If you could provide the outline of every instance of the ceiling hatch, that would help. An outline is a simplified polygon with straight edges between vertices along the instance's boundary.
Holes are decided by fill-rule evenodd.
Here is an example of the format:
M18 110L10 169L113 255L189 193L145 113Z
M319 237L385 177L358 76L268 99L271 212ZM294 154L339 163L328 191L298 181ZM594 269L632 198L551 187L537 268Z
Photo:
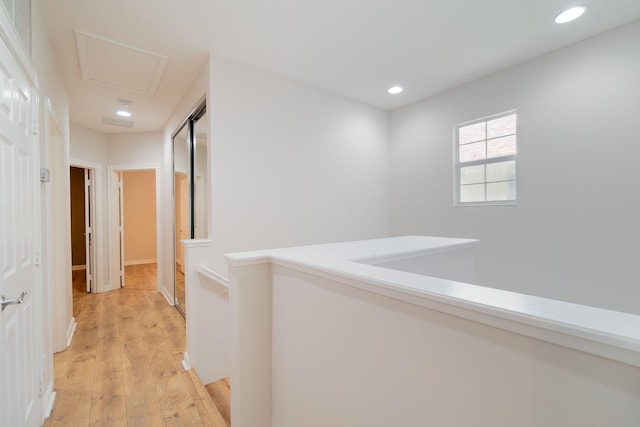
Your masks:
M84 80L94 83L132 91L149 95L154 95L164 72L168 61L167 57L104 38L86 33L76 29L75 32L81 75Z

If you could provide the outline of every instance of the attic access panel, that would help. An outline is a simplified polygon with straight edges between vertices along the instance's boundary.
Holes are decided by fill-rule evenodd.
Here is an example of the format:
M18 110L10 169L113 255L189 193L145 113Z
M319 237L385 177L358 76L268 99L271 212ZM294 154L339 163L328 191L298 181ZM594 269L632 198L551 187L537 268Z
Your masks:
M165 70L168 61L167 57L104 38L86 33L76 29L76 41L81 74L83 80L98 84L121 88L148 95L154 95Z

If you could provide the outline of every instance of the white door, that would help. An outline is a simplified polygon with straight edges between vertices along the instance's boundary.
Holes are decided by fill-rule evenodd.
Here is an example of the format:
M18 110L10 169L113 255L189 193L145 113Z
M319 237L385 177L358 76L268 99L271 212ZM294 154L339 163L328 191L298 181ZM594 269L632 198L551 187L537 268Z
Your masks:
M119 272L120 282L120 287L124 287L125 283L125 274L124 251L124 206L123 183L123 172L121 171L116 172L117 178L117 201L118 199L117 225L118 233L117 231L118 253Z
M40 425L41 409L40 383L42 374L42 363L39 357L43 341L40 326L42 311L39 301L36 265L37 249L35 231L35 199L39 193L38 170L36 164L35 138L31 131L32 95L35 91L5 43L4 38L0 39L0 294L8 299L14 303L4 306L0 314L0 425L16 427Z
M84 202L85 224L86 278L86 288L87 292L95 292L95 277L96 279L95 265L96 255L94 225L95 220L94 203L95 198L93 181L94 169L84 169L84 194L85 198Z

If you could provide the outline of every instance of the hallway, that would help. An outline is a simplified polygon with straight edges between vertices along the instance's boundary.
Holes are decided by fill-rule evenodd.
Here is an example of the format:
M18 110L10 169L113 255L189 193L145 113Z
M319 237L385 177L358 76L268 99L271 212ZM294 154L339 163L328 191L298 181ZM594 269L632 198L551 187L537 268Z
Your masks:
M228 408L222 408L222 415L193 371L184 371L181 364L185 347L185 321L174 307L168 305L162 295L154 290L135 288L127 288L100 294L86 294L82 272L74 272L73 300L75 317L78 324L70 348L54 355L54 385L57 395L53 410L44 426L201 426L228 427Z

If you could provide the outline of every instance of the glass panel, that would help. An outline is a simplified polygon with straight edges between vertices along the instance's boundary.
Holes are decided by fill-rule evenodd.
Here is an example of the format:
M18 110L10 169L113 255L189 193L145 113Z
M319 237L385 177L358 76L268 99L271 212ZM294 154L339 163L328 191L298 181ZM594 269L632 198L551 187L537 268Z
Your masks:
M486 158L486 144L485 140L480 142L464 145L459 147L459 162L462 163L477 160L481 160Z
M461 185L481 183L485 182L485 165L475 165L477 166L472 166L460 168L460 183Z
M508 181L504 182L488 183L487 186L487 201L499 201L516 200L516 185L515 181Z
M464 185L460 187L460 202L464 203L471 202L481 202L485 201L485 195L484 184L476 184L472 185Z
M516 133L516 114L512 114L507 116L501 117L487 122L487 138L494 138L506 135L511 135Z
M485 122L481 122L473 125L465 126L459 128L458 131L459 134L458 137L459 144L461 145L486 139Z
M515 160L510 161L494 163L490 163L486 165L486 181L488 182L516 180L516 169Z
M487 141L487 157L490 158L512 155L516 154L516 135L508 136L490 140Z

